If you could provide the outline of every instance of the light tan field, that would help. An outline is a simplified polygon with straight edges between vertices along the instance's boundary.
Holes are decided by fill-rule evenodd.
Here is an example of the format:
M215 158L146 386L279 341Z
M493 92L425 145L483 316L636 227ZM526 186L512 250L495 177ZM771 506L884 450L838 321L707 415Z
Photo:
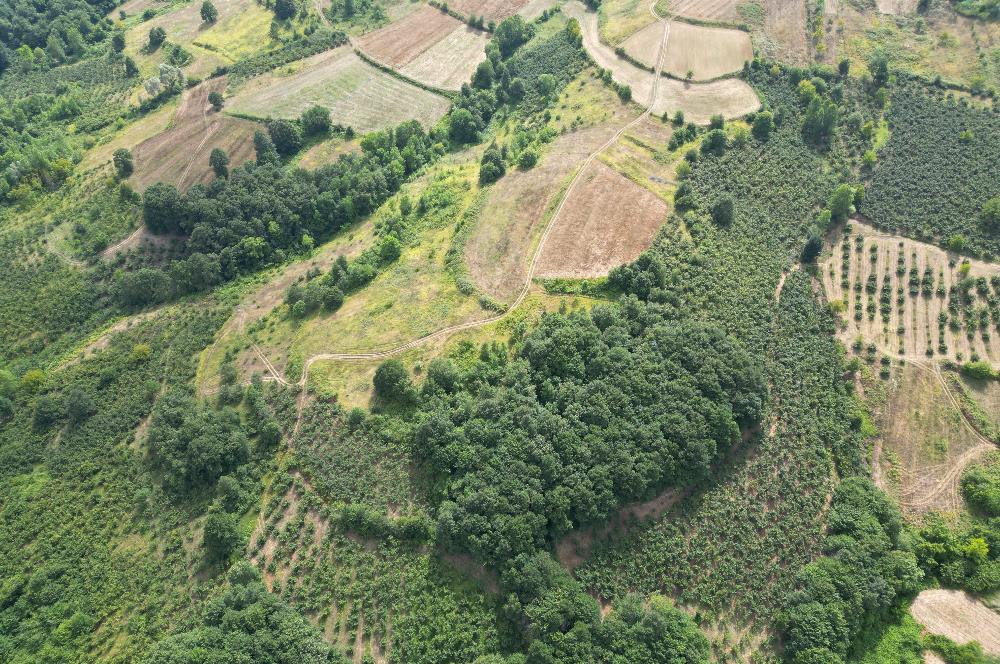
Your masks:
M530 0L528 3L523 5L517 13L527 20L533 20L540 16L544 11L558 5L558 0Z
M962 279L959 268L959 257L935 246L898 236L885 234L860 221L853 221L848 292L842 286L842 234L835 235L833 251L822 260L821 269L823 283L829 300L844 302L847 308L842 316L841 339L849 346L858 335L889 353L917 358L926 358L926 349L931 348L935 356L957 360L959 352L967 361L973 352L994 363L1000 362L1000 335L993 324L989 324L989 340L983 339L981 331L976 329L970 340L966 329L952 330L949 324L944 325L943 340L947 347L947 352L940 351L939 313L948 313L948 296L935 293L939 284L943 283L945 293ZM929 296L909 293L909 271L912 265L917 265L918 275L922 278L925 268L930 267L934 278L934 292ZM889 321L884 323L878 303L886 272L890 278L891 294ZM974 260L970 264L970 277L1000 275L1000 266ZM855 283L861 283L862 321L855 320L856 303ZM877 286L875 293L867 293L868 276L876 274ZM900 255L905 259L906 275L896 275L897 261ZM864 237L864 250L856 252L853 236ZM874 319L869 321L868 300L874 300L876 308ZM879 249L877 263L871 264L870 249L873 245ZM978 309L986 305L974 292L974 306ZM904 301L901 307L898 301L900 286ZM950 259L957 261L954 267L949 266Z
M737 10L738 0L668 0L667 5L667 11L682 16L699 19L722 21L738 21L740 17Z
M727 79L705 83L691 83L661 77L658 94L653 104L653 112L656 116L682 109L687 119L700 124L706 124L712 115L720 114L729 119L742 116L759 108L760 102L752 88L740 79ZM642 105L648 105L652 95L654 75L617 56L611 48L601 42L598 36L597 15L587 11L581 3L574 0L565 5L563 10L566 15L579 21L582 27L584 47L599 66L612 71L615 80L630 86L634 100Z
M340 137L335 137L316 144L299 155L295 165L308 170L314 170L322 166L335 162L341 155L353 152L360 153L360 142L357 138L347 141Z
M135 168L131 181L138 189L143 189L156 182L168 182L183 190L197 183L206 183L215 178L209 165L209 157L213 149L220 148L230 157L230 170L255 157L252 136L261 127L256 123L223 115L214 111L208 101L209 92L223 92L227 81L223 77L209 80L185 92L169 129L140 143L133 152Z
M399 69L400 73L418 82L438 88L457 91L464 84L469 82L478 65L486 58L485 47L489 40L487 33L465 26L459 26L454 30L415 58Z
M916 12L920 0L876 0L877 9L880 13L894 15L904 15Z
M767 56L792 64L807 64L809 57L809 49L807 44L806 25L807 20L806 3L799 0L763 0L762 4L765 10L765 23L762 31L755 33L755 46Z
M464 25L461 21L433 7L424 6L400 20L366 35L358 40L358 45L364 53L381 63L396 68L401 67L411 62L428 49Z
M449 8L458 12L467 17L474 15L483 17L486 22L494 21L498 23L504 19L518 12L527 4L529 0L452 0L448 4Z
M333 122L352 127L361 133L395 125L405 120L416 119L428 126L444 115L451 103L444 97L424 90L381 71L366 63L345 46L313 56L293 65L252 79L227 103L227 108L234 112L260 117L298 118L306 108L318 104L330 109Z
M959 488L960 476L968 466L994 447L982 439L964 419L961 411L950 395L945 383L932 365L909 362L893 372L887 388L887 397L884 404L877 407L876 417L882 438L874 474L878 484L896 498L907 517L917 518L931 510L943 513L958 513L964 508Z
M1000 655L1000 614L990 609L970 595L962 591L939 589L931 589L920 592L911 607L911 615L930 632L945 636L959 644L964 644L974 641L978 641L986 653L995 656Z
M739 71L745 62L753 59L753 51L749 34L740 30L698 26L674 20L671 25L664 60L664 70L676 76L684 78L689 70L693 73L693 80L704 80ZM646 27L628 38L623 45L626 52L633 58L649 67L655 67L663 31L661 24L657 23Z
M520 291L526 279L530 260L541 233L570 180L582 161L614 133L614 127L600 126L564 135L550 145L537 165L529 171L511 171L492 188L465 246L465 261L475 282L485 293L498 300L507 300Z
M547 240L539 261L537 275L541 277L562 277L581 278L604 276L613 268L636 259L653 241L669 210L668 204L652 193L597 160L591 164L571 193Z

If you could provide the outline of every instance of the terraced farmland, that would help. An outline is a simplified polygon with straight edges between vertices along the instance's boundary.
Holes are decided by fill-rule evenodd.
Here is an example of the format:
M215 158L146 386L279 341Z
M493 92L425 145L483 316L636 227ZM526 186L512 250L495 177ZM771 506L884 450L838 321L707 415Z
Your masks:
M306 59L290 73L285 69L253 79L228 102L227 107L230 111L257 117L296 118L308 107L318 104L330 109L333 121L363 132L391 126L410 119L416 119L429 126L448 111L449 100L396 78L364 62L347 47L341 47Z

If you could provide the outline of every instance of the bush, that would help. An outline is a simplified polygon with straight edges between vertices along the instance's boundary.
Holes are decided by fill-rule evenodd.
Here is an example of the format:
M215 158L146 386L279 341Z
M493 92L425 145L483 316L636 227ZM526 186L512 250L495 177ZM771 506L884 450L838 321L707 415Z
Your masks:
M981 360L979 361L973 361L962 364L960 370L962 374L971 378L983 380L995 378L996 374L993 370L991 364L986 361Z
M311 136L309 137L326 135L330 131L331 125L331 117L328 109L318 105L314 105L303 112L301 116L301 122L305 136Z
M298 152L302 145L302 131L298 125L288 120L279 119L268 122L268 133L278 153L286 157L291 156Z
M211 511L206 519L204 528L203 543L207 558L214 562L226 562L230 557L242 544L242 539L238 526L238 519L236 515L221 511Z
M161 27L157 26L150 30L148 38L148 51L154 51L161 46L166 39L166 31Z
M120 148L113 153L113 163L117 176L121 179L126 179L134 172L134 166L132 153L128 149Z
M485 151L481 160L479 176L480 184L489 184L497 181L506 173L506 167L501 152L495 144L491 144Z
M391 401L407 401L413 394L413 387L410 377L403 364L399 360L391 359L383 363L377 368L373 381L375 393L380 398Z

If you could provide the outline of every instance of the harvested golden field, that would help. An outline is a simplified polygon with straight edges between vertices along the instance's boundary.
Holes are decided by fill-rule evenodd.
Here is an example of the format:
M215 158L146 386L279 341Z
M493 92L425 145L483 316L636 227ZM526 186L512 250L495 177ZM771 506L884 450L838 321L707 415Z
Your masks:
M130 181L140 190L156 182L168 182L183 190L197 183L206 183L215 178L209 164L209 157L213 149L219 148L226 152L230 160L230 168L234 168L255 157L252 135L261 127L256 123L223 115L213 111L207 97L211 91L223 92L227 82L223 77L209 80L185 92L169 129L142 142L134 150L135 171Z
M448 4L449 8L462 14L467 17L472 16L482 16L486 22L494 21L498 23L504 19L518 12L527 4L529 0L452 0Z
M563 192L582 161L614 134L614 128L599 126L564 135L548 146L539 163L531 170L510 172L491 189L465 247L465 260L473 279L486 294L498 300L508 300L518 293L525 282L531 258L540 236Z
M683 110L688 120L705 125L714 114L721 114L729 120L759 109L760 102L752 88L740 79L727 79L705 83L692 83L661 77L658 94L653 104L653 113L657 115ZM634 101L647 106L652 95L654 75L617 56L612 48L601 42L598 36L597 15L587 11L581 3L574 0L565 5L563 10L566 15L579 21L583 32L583 42L587 51L599 66L612 71L614 79L631 87Z
M966 420L939 370L930 364L908 362L892 372L886 391L884 405L872 400L881 440L876 449L873 475L880 486L896 498L907 517L917 518L931 510L944 513L959 513L964 505L959 490L960 477L966 468L995 446L981 438ZM866 393L882 390L881 384L865 388Z
M486 58L485 49L489 40L488 33L465 26L459 26L454 30L415 58L399 69L400 73L423 84L442 89L458 91L462 85L469 82L478 65Z
M537 269L537 277L554 277L585 278L605 275L613 268L632 261L651 245L670 208L656 195L596 160L588 166L587 170L567 198L565 206L557 219L543 249Z
M358 40L358 45L365 54L379 62L394 68L399 68L411 62L428 49L464 25L461 21L439 10L429 6L424 6L400 20L366 35Z
M671 24L664 57L663 70L684 79L690 71L693 75L693 80L707 80L740 70L745 62L753 59L753 50L749 34L740 30L699 26L674 20ZM662 25L657 23L648 26L628 38L623 44L625 51L634 59L651 68L655 67L663 31Z
M986 653L995 656L1000 655L1000 614L990 609L977 599L962 591L939 589L929 589L921 592L911 606L911 615L931 633L942 635L959 644L964 644L974 641L978 641Z
M899 236L883 233L863 222L853 221L850 235L839 232L835 235L833 252L823 259L821 266L823 284L829 300L842 302L844 309L841 319L841 338L849 346L857 336L891 354L915 358L938 357L968 360L975 354L994 363L1000 362L1000 335L997 330L998 320L989 312L987 298L998 288L991 283L991 277L1000 275L1000 266L976 260L968 261L935 246ZM973 287L964 293L958 284L966 277L973 279Z
M227 108L233 112L259 117L298 118L308 107L319 104L330 109L333 122L352 127L360 133L395 125L405 120L416 119L427 125L432 124L446 112L450 104L447 98L427 91L379 70L365 62L345 46L319 54L251 80L227 103Z
M668 0L666 10L671 13L687 17L706 20L737 22L740 17L737 7L740 3L736 0Z

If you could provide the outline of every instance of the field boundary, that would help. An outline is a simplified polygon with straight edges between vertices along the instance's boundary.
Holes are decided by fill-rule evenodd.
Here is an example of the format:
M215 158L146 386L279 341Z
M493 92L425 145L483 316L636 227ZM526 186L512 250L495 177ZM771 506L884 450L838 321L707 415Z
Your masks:
M446 98L453 101L459 96L456 92L446 90L418 81L379 61L367 54L358 46L351 42L354 53L363 61L370 65L402 81L410 84L429 92Z

